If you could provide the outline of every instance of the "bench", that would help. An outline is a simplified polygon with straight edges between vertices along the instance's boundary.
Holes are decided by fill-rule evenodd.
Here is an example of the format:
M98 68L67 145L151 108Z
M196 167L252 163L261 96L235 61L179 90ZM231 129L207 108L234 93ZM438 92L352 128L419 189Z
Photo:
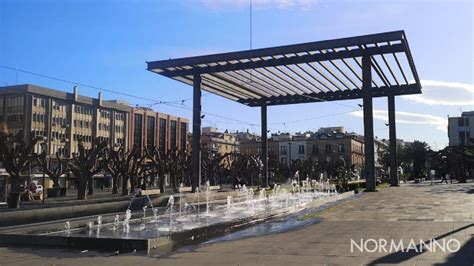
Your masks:
M161 194L160 189L150 189L148 190L143 190L141 191L141 195L144 196L149 195L147 196Z
M180 193L186 192L190 192L192 191L192 187L180 187L179 190ZM216 190L220 190L220 186L210 186L210 189L211 191ZM206 189L204 188L203 188L204 190L203 191Z

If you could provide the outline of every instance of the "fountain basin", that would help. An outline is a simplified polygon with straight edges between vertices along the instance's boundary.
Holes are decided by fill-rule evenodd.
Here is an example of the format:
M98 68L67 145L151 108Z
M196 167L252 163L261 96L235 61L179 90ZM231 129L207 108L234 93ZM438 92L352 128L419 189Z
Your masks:
M255 214L242 217L235 216L230 219L222 219L210 224L202 223L202 221L215 219L216 218L200 216L201 225L194 229L191 223L187 226L173 221L171 230L160 230L156 224L156 234L144 234L140 235L141 231L135 232L133 228L144 223L150 230L153 225L144 220L139 219L132 219L130 224L132 228L129 237L125 237L119 233L115 235L109 231L111 224L104 224L102 231L107 232L99 237L95 235L95 228L91 233L87 234L88 228L71 229L70 233L65 235L64 230L54 231L54 227L64 229L64 221L59 221L42 226L38 225L23 226L8 230L0 231L0 243L5 245L22 244L83 249L115 251L126 252L136 250L141 250L151 253L166 253L180 247L202 242L273 219L296 213L302 210L322 205L352 196L354 193L347 193L336 196L326 197L286 208L269 208ZM167 222L167 215L159 215L159 220ZM181 225L178 231L173 230ZM149 217L150 222L155 217ZM122 226L117 230L122 232ZM221 208L223 214L225 209ZM53 232L45 232L49 230Z

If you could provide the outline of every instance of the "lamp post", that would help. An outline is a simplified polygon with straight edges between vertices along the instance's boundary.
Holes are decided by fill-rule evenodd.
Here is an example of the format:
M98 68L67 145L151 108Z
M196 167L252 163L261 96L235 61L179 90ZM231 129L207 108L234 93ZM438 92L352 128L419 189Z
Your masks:
M42 190L43 195L42 200L42 204L45 205L46 190L45 183L45 172L43 168L42 170L42 180L43 192ZM45 140L40 144L42 151L42 156L45 156L45 160L46 160L46 156L47 146L46 137Z

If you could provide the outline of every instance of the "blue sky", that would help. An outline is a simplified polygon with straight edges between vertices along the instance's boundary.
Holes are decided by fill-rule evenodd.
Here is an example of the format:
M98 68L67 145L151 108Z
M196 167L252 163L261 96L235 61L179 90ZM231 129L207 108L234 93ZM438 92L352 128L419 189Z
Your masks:
M186 99L192 96L190 87L146 71L146 61L239 50L249 49L249 0L113 1L73 0L69 1L49 0L0 0L0 65L21 69L161 101ZM367 1L253 0L253 48L257 48L367 34L402 29L406 32L419 75L423 82L424 94L413 97L400 97L396 98L398 137L408 140L425 140L434 148L442 148L448 142L446 130L446 116L460 116L460 111L474 110L473 33L473 1ZM273 132L315 130L320 127L343 125L349 130L363 133L362 119L354 112L361 101L343 101L342 105L331 103L304 104L269 108L269 129ZM203 111L221 116L206 115L203 126L214 126L222 129L259 131L259 109L244 106L213 95L205 95L203 99ZM0 85L30 83L72 92L73 85L0 68ZM386 99L375 99L375 135L381 138L388 137L388 129L384 124ZM187 101L180 108L166 105L154 105L153 109L191 118L191 101ZM153 102L106 93L105 98L126 100L132 104L146 106ZM99 91L80 86L80 94L96 96ZM295 124L288 121L309 119Z

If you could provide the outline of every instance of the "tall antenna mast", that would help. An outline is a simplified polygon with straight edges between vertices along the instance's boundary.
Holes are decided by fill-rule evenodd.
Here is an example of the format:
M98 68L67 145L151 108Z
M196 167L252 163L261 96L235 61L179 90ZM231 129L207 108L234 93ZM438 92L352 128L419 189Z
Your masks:
M250 50L252 50L252 0L250 0L250 18L249 29L250 39L249 37L250 45Z
M252 0L249 0L250 7L249 10L250 14L249 15L249 42L250 50L252 50L253 41L252 34L253 36L252 27L253 22L252 19ZM252 77L253 77L252 73L252 69L250 69L250 83L252 83Z

